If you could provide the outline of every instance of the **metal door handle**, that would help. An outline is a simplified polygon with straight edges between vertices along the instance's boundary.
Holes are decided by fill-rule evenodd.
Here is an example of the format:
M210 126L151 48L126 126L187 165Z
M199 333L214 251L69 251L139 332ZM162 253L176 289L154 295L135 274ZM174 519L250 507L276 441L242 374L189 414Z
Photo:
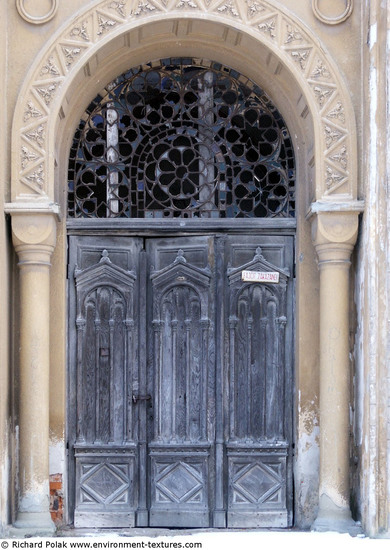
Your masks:
M147 401L152 399L151 395L150 394L144 395L134 395L133 393L132 400L135 405L139 401Z

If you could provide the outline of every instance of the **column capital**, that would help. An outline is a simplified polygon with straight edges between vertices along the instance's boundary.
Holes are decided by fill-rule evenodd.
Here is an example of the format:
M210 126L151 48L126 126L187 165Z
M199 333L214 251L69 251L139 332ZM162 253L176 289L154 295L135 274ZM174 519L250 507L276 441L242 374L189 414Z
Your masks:
M317 212L312 220L312 240L318 255L320 268L325 264L332 262L344 262L349 266L350 256L356 242L358 232L359 216L359 212L350 211L348 212Z
M312 239L315 246L327 244L349 244L355 246L358 230L359 216L359 212L350 211L348 212L317 212L313 218L312 223Z
M32 212L26 213L12 212L12 235L14 247L19 257L19 265L30 264L37 264L50 265L50 258L56 243L56 216L50 213L42 213Z

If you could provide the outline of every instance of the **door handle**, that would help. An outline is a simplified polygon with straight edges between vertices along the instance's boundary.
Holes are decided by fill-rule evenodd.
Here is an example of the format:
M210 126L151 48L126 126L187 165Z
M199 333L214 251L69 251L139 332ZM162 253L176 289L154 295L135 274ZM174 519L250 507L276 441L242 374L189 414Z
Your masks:
M144 395L134 395L133 393L132 398L132 400L134 404L137 404L139 400L140 401L148 401L152 399L152 398L150 394Z

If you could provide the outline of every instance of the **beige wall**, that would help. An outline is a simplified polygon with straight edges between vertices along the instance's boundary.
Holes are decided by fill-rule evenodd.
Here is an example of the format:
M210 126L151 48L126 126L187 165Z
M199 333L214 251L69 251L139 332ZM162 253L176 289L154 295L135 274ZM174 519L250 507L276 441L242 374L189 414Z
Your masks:
M0 224L0 307L2 313L0 317L0 535L2 531L1 527L9 522L8 508L7 503L10 499L11 494L10 487L10 472L11 462L9 457L10 453L11 421L11 396L9 390L11 377L9 371L10 367L9 324L9 295L9 268L9 238L7 221L2 217ZM8 143L9 134L7 131L9 118L6 81L7 67L7 54L6 50L7 40L7 9L4 2L0 7L0 76L0 97L2 97L0 115L1 125L3 129L0 141L0 207L3 211L8 186L10 170Z
M367 30L366 41L363 48L364 58L364 84L362 108L362 179L367 208L363 217L358 258L356 293L355 297L358 314L358 326L355 351L356 361L356 396L356 441L358 449L360 475L360 495L363 521L366 531L372 535L379 533L390 535L390 344L389 331L390 291L389 262L390 258L389 169L390 147L389 130L390 118L389 77L389 52L390 6L388 1L363 1L365 10L364 24Z

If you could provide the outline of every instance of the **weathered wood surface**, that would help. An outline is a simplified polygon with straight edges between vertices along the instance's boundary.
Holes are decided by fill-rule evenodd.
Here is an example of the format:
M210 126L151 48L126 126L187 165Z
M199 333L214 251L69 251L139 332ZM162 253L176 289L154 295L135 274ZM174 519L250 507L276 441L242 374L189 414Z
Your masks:
M287 526L291 524L292 479L292 293L293 237L255 235L195 236L142 238L115 236L70 236L69 293L69 463L70 489L69 500L77 526L147 526L192 527ZM242 270L279 272L279 284L241 281Z

